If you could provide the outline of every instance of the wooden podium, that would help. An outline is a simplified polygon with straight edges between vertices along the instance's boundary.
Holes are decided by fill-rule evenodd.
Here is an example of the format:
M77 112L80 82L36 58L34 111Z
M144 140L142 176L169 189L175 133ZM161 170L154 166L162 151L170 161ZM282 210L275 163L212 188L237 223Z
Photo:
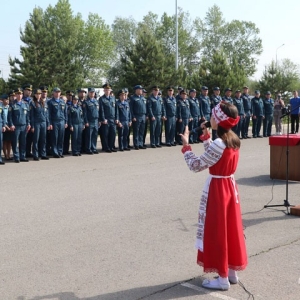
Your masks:
M280 136L273 136L269 137L270 153L270 179L277 179L286 180L287 152L286 154L287 148L287 135ZM289 137L289 173L288 180L295 181L300 181L300 134L299 136L295 134L291 134Z

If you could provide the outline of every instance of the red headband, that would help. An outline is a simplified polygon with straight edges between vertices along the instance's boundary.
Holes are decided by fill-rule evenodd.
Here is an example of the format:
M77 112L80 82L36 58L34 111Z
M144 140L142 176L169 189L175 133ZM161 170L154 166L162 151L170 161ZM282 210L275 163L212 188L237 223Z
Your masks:
M239 122L240 118L238 115L235 119L230 117L225 114L221 108L220 103L222 103L221 101L219 104L214 107L212 111L212 115L217 124L224 128L228 130L235 126Z

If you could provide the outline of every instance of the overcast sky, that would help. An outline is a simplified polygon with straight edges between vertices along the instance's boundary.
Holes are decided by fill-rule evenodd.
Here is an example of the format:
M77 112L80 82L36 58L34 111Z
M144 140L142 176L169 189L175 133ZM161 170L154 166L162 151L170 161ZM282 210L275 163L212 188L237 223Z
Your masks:
M260 30L260 37L262 38L264 51L260 57L255 78L260 78L265 65L270 63L272 59L276 59L276 48L278 60L288 58L300 65L300 41L299 37L300 21L299 12L300 4L299 0L272 1L256 0L249 1L245 0L217 0L213 1L197 0L177 0L178 6L183 8L185 11L189 11L193 19L197 17L203 18L210 7L215 4L219 6L227 22L233 19L249 21L253 21ZM74 13L80 12L85 19L91 11L97 13L104 19L107 24L111 25L116 16L127 17L132 15L135 20L139 21L150 11L161 16L165 11L170 15L175 14L175 0L145 0L141 1L133 0L86 0L82 1L78 0L70 0L71 5ZM7 1L1 0L1 27L0 31L2 39L0 50L0 69L4 78L7 78L10 70L8 63L8 55L14 56L19 55L20 42L19 33L20 27L24 27L25 22L29 19L29 15L35 6L39 6L45 9L49 4L54 5L58 2L55 0L28 0L24 1L16 0Z

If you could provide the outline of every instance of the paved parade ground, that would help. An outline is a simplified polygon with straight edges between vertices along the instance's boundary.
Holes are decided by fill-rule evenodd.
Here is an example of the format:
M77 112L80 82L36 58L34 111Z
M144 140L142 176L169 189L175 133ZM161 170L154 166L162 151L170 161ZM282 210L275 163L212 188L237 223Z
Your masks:
M196 265L195 239L199 199L208 171L196 174L189 171L180 152L181 147L177 147L113 153L102 153L98 155L77 157L68 156L63 159L16 164L11 162L1 167L0 270L0 300L137 300L202 299L209 300L220 299L243 300L249 296L240 285L234 285L226 292L205 290L200 286L203 278L212 278L216 274L204 274L201 267ZM270 180L270 150L267 138L242 141L239 166L235 176L239 187L249 262L247 269L238 275L246 289L254 295L255 299L278 299L285 300L300 299L300 217L284 215L285 207L274 209L262 209L272 199L271 204L283 204L286 190L285 181ZM300 204L300 183L289 182L289 201L293 204ZM193 150L198 154L203 153L203 144L193 145Z

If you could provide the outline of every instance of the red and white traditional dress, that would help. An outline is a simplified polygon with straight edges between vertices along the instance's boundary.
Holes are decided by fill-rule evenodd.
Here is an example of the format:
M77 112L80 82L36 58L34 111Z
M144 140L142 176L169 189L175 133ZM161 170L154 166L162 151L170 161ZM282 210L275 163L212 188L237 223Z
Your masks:
M198 250L197 263L203 267L205 272L216 272L222 277L228 277L228 268L236 271L245 269L247 262L247 256L242 224L240 204L238 190L233 175L237 167L239 156L239 149L226 148L225 144L219 137L215 140L208 139L204 141L205 152L199 157L187 149L183 149L185 161L190 169L196 173L208 168L210 174L205 184L201 198L198 219L198 225L196 247Z

